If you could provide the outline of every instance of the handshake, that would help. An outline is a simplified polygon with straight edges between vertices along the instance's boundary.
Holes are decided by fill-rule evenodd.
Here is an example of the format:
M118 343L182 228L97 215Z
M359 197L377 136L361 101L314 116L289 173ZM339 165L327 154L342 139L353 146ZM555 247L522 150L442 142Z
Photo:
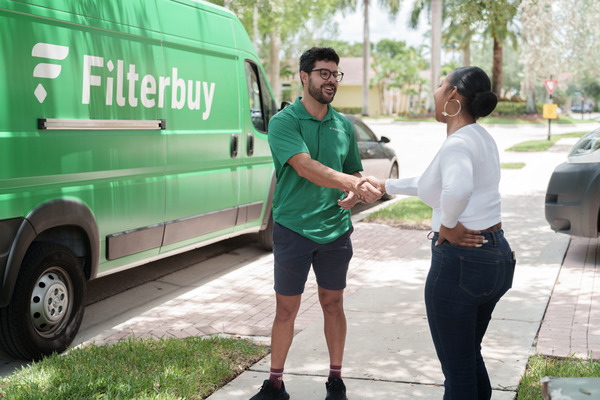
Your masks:
M359 202L368 203L372 203L380 199L383 194L385 194L385 180L379 180L374 177L370 176L368 177L356 177L353 189L347 192L347 196L342 200L338 200L338 204L344 209L350 209Z

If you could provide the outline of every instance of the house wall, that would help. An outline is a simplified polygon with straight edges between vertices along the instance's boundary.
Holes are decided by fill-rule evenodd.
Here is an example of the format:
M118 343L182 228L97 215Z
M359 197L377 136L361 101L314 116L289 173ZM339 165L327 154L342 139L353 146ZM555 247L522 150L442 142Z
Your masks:
M332 106L337 109L342 108L362 108L362 86L350 85L344 85L343 81L339 86L335 97ZM379 91L379 87L372 87L369 91L369 102L368 106L369 115L374 116L381 115L382 111Z

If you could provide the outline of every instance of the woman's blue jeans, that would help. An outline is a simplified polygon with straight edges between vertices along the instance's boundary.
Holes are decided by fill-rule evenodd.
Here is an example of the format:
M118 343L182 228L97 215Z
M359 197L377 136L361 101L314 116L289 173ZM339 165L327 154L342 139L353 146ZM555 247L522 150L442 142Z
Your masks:
M434 234L432 239L432 262L425 286L425 301L428 320L433 341L445 378L445 387L444 400L490 400L492 391L491 385L481 353L481 343L491 318L495 305L512 285L515 265L514 255L501 230L482 233L489 242L478 248L462 247L445 242L436 247L438 235Z

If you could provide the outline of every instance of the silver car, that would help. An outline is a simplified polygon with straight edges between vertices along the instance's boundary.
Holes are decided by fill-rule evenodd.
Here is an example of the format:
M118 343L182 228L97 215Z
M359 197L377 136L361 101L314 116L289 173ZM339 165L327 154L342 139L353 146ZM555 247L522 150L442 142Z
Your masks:
M399 170L397 157L395 151L386 145L390 141L387 137L383 136L379 140L377 137L367 125L358 118L352 115L344 114L353 124L354 129L359 149L363 169L362 176L373 176L379 179L385 179L390 178L397 179L399 176ZM384 195L383 200L392 196Z
M545 201L545 211L546 219L554 231L572 235L593 238L598 237L600 230L600 127L586 134L574 145L568 156L568 162L560 165L555 168L548 185Z

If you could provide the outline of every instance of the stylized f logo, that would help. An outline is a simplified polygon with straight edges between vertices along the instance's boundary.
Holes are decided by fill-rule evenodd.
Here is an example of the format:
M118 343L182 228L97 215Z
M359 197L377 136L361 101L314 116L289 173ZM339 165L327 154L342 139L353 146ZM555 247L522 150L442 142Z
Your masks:
M32 56L35 57L53 60L63 60L67 57L69 49L68 47L44 43L36 43L32 50ZM33 72L33 77L39 78L54 79L59 76L61 69L61 65L53 64L43 62L38 64L37 64ZM41 103L45 100L47 93L42 84L39 84L34 92L37 99Z

